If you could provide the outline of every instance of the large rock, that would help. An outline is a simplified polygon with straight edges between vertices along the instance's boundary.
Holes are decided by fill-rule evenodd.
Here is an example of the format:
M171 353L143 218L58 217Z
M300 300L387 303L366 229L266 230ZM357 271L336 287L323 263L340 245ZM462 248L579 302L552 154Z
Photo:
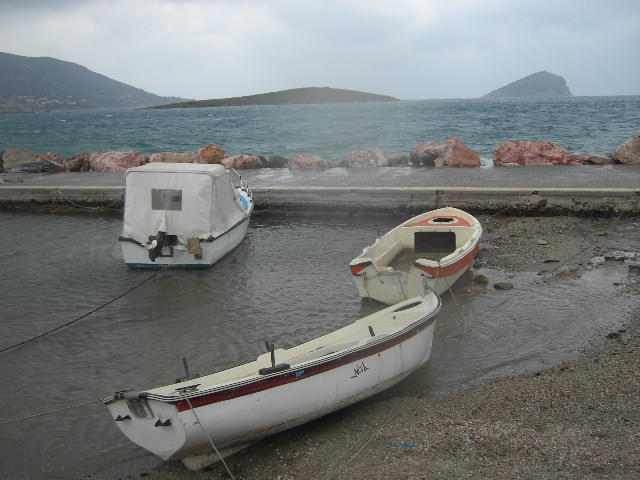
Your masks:
M166 152L159 152L151 155L150 158L150 162L173 163L194 163L196 159L196 156L194 152L184 152L180 153Z
M455 135L443 143L444 148L441 149L442 154L434 163L438 166L443 166L442 164L452 167L476 167L480 166L480 155L476 152L468 147Z
M390 167L406 167L409 163L409 157L401 153L393 153L387 156Z
M52 170L50 171L65 172L65 164L64 160L60 158L57 154L50 152L45 153L38 156L38 161L50 165L47 167Z
M439 145L432 142L422 142L415 145L411 150L409 159L412 164L416 166L435 166L435 160L441 156L442 152L442 146Z
M20 157L20 161L19 165L8 168L4 167L4 170L16 173L53 173L64 172L65 170L64 162L57 154L49 152L39 155L38 154L34 160L30 154L34 152L24 151L19 152L9 152L12 153L18 153L18 157ZM31 160L25 162L21 160ZM11 159L15 162L16 158ZM10 149L14 151L18 149Z
M35 162L37 161L38 154L32 151L19 148L7 148L2 155L2 166L5 171L21 166L23 164Z
M616 162L609 156L601 154L595 153L584 153L577 156L585 164L601 165L612 164Z
M213 164L219 164L226 156L225 151L219 146L215 144L209 144L199 150L194 163Z
M342 166L354 169L371 168L384 167L388 166L389 162L383 151L376 147L366 147L353 151L341 164Z
M640 164L640 135L629 138L624 144L623 144L613 153L612 158L617 162L624 164Z
M140 166L146 162L144 157L138 151L112 151L103 153L92 152L90 155L90 163L91 169L97 172L121 172L125 171L129 168Z
M83 153L73 156L66 160L65 161L65 167L66 171L73 172L87 172L91 169L90 160L90 154L87 152L83 152Z
M57 169L60 172L64 172L65 169L64 164L64 160L56 153L51 152L47 152L40 155L38 155L38 160L43 163L49 163L53 169Z
M265 167L268 168L284 168L288 166L289 159L285 157L274 155L276 156L271 156L267 161Z
M220 163L227 169L233 168L234 169L255 169L262 168L264 164L262 157L252 154L246 154L226 158L222 159Z
M449 139L442 144L436 144L432 142L422 142L415 145L412 149L410 155L410 160L413 165L418 166L433 166L440 167L444 166L461 167L475 167L480 165L480 155L468 147L456 136Z
M24 163L17 167L8 170L13 173L58 173L62 171L59 166L51 162L36 161L34 162L30 162Z
M332 162L313 155L307 154L293 154L290 158L288 164L288 169L301 169L324 170L332 168L333 166Z
M583 161L563 148L549 142L517 141L508 141L493 150L493 161L495 166L520 166L543 165L582 165Z

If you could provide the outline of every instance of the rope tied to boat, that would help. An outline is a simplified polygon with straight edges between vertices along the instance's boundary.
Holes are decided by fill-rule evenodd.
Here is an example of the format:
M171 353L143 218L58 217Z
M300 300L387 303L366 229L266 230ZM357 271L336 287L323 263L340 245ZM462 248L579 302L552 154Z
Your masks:
M189 398L186 394L186 388L180 390L183 396L187 402L195 418L197 423L200 427L211 445L223 464L228 474L232 480L235 480L235 478L231 472L224 458L220 453L214 443L209 434L204 427L191 403Z
M364 443L342 466L334 475L330 477L330 480L335 480L342 476L349 466L365 449L371 442L399 413L396 411L390 415L385 422L373 432L369 438ZM554 273L560 268L565 265L574 258L583 253L587 247L585 247L578 252L562 262L555 268L545 274L542 278L543 279ZM462 313L464 321L465 331L466 332L467 319L457 301L451 287L445 277L445 281L447 281L447 288L451 293L458 310ZM518 295L510 297L484 312L480 315L481 317L488 313L496 310ZM617 223L623 216L626 210L624 208L611 223ZM431 387L427 387L420 392L413 398L421 398ZM508 207L489 216L489 218L493 217L507 210L512 207ZM442 268L439 261L438 260L439 267ZM592 241L590 246L595 245Z
M98 399L89 401L82 403L64 407L44 412L42 412L22 417L9 420L0 421L0 425L3 425L20 421L22 421L42 416L60 412L100 402L104 402L106 399Z
M82 315L68 322L36 336L0 350L0 354L10 351L17 348L35 341L41 338L48 336L73 324L87 317L100 310L128 294L141 286L145 283L152 279L155 279L156 273L148 277L133 287L121 294L105 303Z
M106 208L111 208L120 203L123 202L125 193L123 189L117 199L113 201L110 205L94 207L88 206L83 206L76 203L63 194L62 189L58 188L57 193L64 200L74 206L78 208L89 209L94 210ZM55 206L55 201L54 204Z
M454 302L463 319L463 332L462 341L461 345L464 345L464 341L466 333L467 322L467 318L463 309L458 302L453 290L452 291L452 286L449 282L445 274L444 275L444 270L439 260L437 259L438 267L442 274L442 278L443 278L447 286L447 290L449 291Z
M164 272L176 262L184 255L192 253L188 249L180 253L174 260L163 267L157 272L155 272L148 277L116 297L102 304L90 311L76 318L50 330L23 341L2 349L0 349L0 354L2 354L33 342L39 339L46 337L75 323L91 315L113 303L134 291L149 281L154 279L154 283L157 275Z

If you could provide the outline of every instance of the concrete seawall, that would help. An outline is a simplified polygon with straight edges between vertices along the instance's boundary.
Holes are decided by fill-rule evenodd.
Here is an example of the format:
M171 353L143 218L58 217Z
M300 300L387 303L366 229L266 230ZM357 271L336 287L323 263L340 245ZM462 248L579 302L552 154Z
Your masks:
M293 210L364 210L421 212L427 210L447 206L451 206L471 211L485 211L492 212L509 209L513 213L520 212L575 213L607 213L624 211L640 215L640 192L623 189L602 189L592 190L570 189L539 189L535 190L516 188L486 189L468 188L432 188L428 187L416 188L380 187L342 188L309 187L296 189L288 188L255 189L256 208L271 208Z
M293 173L286 171L240 171L253 191L256 210L348 211L371 210L383 212L399 211L419 212L444 206L452 206L476 212L494 212L507 210L511 213L568 214L640 214L640 168L596 169L570 167L531 169L527 168L480 169L433 169L422 172L390 169L356 173L340 171ZM92 173L81 174L2 174L0 185L0 209L45 209L122 208L124 204L124 175L120 173Z

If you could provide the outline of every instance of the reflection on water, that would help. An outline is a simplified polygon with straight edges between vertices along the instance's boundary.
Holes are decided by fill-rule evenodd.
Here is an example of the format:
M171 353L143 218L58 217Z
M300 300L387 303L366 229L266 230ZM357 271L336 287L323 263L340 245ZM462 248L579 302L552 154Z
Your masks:
M121 257L117 237L122 226L119 214L49 215L0 212L3 307L0 328L0 350L72 321L69 326L28 345L1 354L4 368L0 372L3 422L91 402L87 405L4 425L0 446L0 468L7 478L62 479L103 471L104 478L117 478L109 467L122 461L130 469L157 464L160 460L131 444L115 427L106 407L99 400L123 388L145 389L165 384L184 374L182 358L187 358L191 372L205 374L247 361L264 352L264 340L285 348L319 336L385 306L359 298L347 264L379 234L408 219L390 216L290 216L256 211L247 235L239 247L208 271L152 271L127 269ZM447 393L481 379L549 366L570 357L594 334L618 329L631 299L621 294L616 283L623 281L627 271L619 264L604 263L578 279L546 284L533 274L517 275L514 290L445 295L430 363L382 396ZM620 223L610 237L619 245L638 251L640 226L636 223ZM497 279L506 272L473 271ZM472 273L465 274L456 287L471 283ZM132 292L112 301L139 284ZM109 304L84 318L88 312Z

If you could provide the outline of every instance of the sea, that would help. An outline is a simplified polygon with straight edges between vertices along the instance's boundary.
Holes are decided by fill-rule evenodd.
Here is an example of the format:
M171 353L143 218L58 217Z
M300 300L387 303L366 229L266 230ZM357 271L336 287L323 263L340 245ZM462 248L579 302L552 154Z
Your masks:
M120 253L121 211L84 210L76 213L0 211L0 295L0 385L0 478L37 480L137 478L163 461L130 442L120 433L102 400L122 389L142 390L171 383L183 375L185 358L191 373L206 374L249 361L263 353L265 340L284 349L321 335L383 308L381 304L359 298L348 268L349 261L382 234L406 219L391 215L325 215L261 211L253 214L245 240L211 269L151 271L127 268ZM407 153L420 141L442 142L455 134L490 163L492 149L507 140L551 141L575 153L610 153L640 130L640 97L574 97L557 99L491 99L404 101L398 103L233 107L186 110L120 110L0 115L0 151L12 147L54 152L64 158L85 151L137 150L142 153L194 151L211 142L219 145L230 154L253 153L265 156L309 153L338 162L356 148L375 145L387 153ZM432 396L454 393L481 381L544 369L577 357L592 340L622 329L637 301L620 287L629 281L625 263L593 259L579 278L569 272L548 283L535 272L521 273L492 269L478 261L443 298L430 361L398 385L366 402L376 402L392 397ZM621 252L640 252L640 221L613 219L598 224L608 243ZM473 274L514 285L513 290L478 293ZM478 218L486 230L481 248L491 248L491 215ZM553 259L552 268L562 268L562 259ZM319 421L340 421L331 415Z
M363 147L376 146L386 153L402 153L408 155L415 144L427 141L441 143L454 136L481 155L482 165L492 165L492 150L509 140L549 141L575 154L586 153L610 154L629 138L640 133L640 96L568 97L550 98L421 100L378 103L258 106L155 110L136 110L130 109L56 112L0 115L0 151L13 147L28 149L37 153L52 152L64 158L86 151L136 150L145 155L161 152L195 152L211 142L223 148L228 156L252 153L266 157L308 153L338 163L355 150Z

